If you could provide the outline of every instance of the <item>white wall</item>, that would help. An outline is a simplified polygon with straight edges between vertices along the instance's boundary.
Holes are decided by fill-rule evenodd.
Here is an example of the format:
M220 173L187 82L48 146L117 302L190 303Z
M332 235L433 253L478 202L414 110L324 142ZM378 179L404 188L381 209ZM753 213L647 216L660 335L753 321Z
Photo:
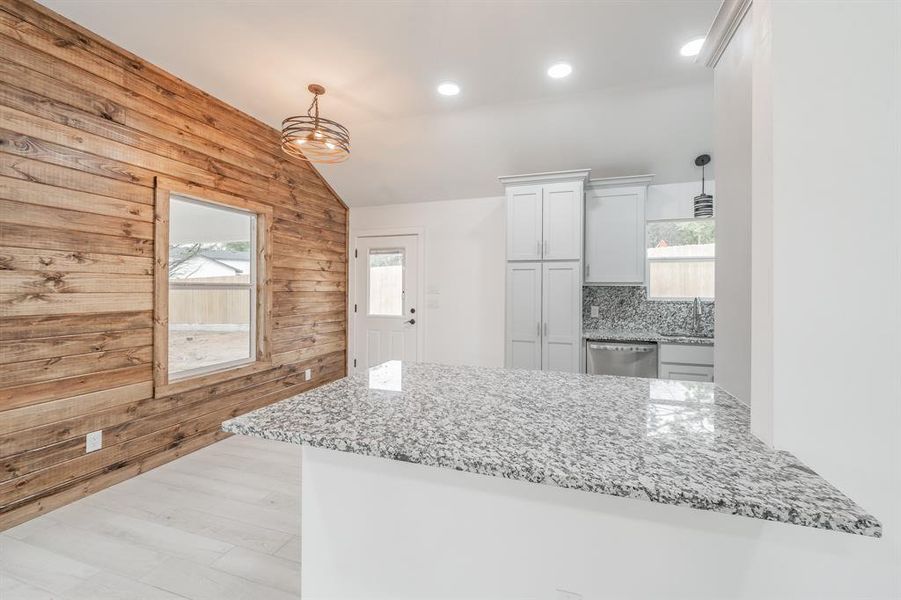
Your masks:
M901 598L901 436L897 435L901 414L901 259L898 240L901 229L901 141L901 3L848 1L801 3L756 0L754 6L752 249L753 330L752 367L752 414L755 431L779 448L790 450L881 520L886 531L879 554L866 558L847 550L847 576L861 582L859 597Z
M716 65L714 79L714 160L717 166L718 193L715 197L717 255L715 320L716 324L715 367L715 382L746 404L751 402L751 121L751 72L753 56L752 15L747 14Z
M701 182L699 178L697 181L649 185L646 203L646 220L694 218L694 197L700 194L701 188ZM717 198L715 183L713 180L707 179L705 185L705 191L714 196L716 204ZM712 157L712 163L716 161L716 157Z
M753 433L769 444L773 445L773 368L774 362L773 275L773 152L772 17L772 1L758 0L752 7L751 14L753 44L751 107L752 131L751 166L752 180L751 241L751 404Z
M302 552L305 557L300 574L303 598L361 598L385 600L471 599L600 600L889 600L898 597L870 577L879 570L885 540L677 506L569 489L304 446L302 464Z
M421 323L425 327L423 360L431 362L502 367L504 362L505 266L505 217L503 197L484 198L350 208L350 243L363 230L417 227L424 230L424 249L425 298L420 300ZM351 340L349 357L353 360L353 344ZM351 270L351 294L355 292ZM348 315L353 328L353 312Z

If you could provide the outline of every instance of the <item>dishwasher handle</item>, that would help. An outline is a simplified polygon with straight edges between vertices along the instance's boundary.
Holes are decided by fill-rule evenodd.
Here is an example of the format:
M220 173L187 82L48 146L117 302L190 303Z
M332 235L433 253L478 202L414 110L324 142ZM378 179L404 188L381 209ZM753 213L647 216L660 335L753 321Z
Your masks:
M655 351L657 346L653 344L643 345L604 344L594 343L588 343L588 350L598 350L622 352L646 353Z

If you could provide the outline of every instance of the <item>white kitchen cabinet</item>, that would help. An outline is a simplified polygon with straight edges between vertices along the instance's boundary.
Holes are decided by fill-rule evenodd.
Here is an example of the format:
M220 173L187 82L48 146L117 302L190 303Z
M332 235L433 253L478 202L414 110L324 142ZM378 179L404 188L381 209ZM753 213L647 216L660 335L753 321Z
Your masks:
M518 176L500 177L506 188L507 234L507 261L524 260L581 260L584 204L584 182L589 174L586 170Z
M543 246L542 259L547 260L577 260L581 259L582 234L583 187L581 180L543 184L542 220L543 226Z
M580 264L577 260L564 262L548 262L543 264L542 279L542 370L580 372L581 334L581 291Z
M585 282L599 284L643 284L645 280L645 207L647 187L653 176L624 177L590 180L585 189Z
M506 191L507 223L507 260L540 260L542 256L543 245L542 232L543 223L542 218L542 205L543 189L541 185L509 186Z
M542 368L542 344L541 340L542 326L542 290L541 286L542 272L542 264L537 262L507 262L506 295L507 299L506 316L506 367L538 370Z
M670 379L688 381L701 381L712 382L714 378L714 345L666 344L658 344L658 377L662 379Z
M506 351L505 366L509 368L579 372L581 364L581 286L579 261L557 261L553 262L507 262Z
M506 187L507 239L505 365L509 368L537 369L579 372L582 366L581 315L584 184L589 174L588 170L570 171L499 177Z
M713 366L669 364L664 363L660 365L658 377L662 379L668 379L686 381L690 381L713 382L714 372Z

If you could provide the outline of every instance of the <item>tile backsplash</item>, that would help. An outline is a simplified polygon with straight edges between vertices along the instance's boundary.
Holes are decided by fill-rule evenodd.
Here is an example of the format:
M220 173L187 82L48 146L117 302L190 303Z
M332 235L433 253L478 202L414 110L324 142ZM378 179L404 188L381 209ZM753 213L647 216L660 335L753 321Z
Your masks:
M645 286L583 286L583 329L607 328L648 331L666 334L675 334L686 333L708 337L714 337L714 301L702 300L699 331L693 331L693 302L676 300L648 300ZM591 305L599 306L599 317L594 318L590 316Z

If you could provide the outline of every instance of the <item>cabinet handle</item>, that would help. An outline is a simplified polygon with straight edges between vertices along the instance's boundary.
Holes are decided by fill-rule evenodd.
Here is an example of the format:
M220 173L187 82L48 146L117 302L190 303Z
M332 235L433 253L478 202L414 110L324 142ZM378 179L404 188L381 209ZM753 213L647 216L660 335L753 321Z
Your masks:
M537 242L537 254L540 258L541 257L542 251L542 243L539 239Z
M586 272L585 276L587 280L590 276L590 264L586 264Z
M537 325L537 335L540 339L541 335L541 322L538 322Z
M548 334L548 324L546 321L544 324L544 336L546 337Z

